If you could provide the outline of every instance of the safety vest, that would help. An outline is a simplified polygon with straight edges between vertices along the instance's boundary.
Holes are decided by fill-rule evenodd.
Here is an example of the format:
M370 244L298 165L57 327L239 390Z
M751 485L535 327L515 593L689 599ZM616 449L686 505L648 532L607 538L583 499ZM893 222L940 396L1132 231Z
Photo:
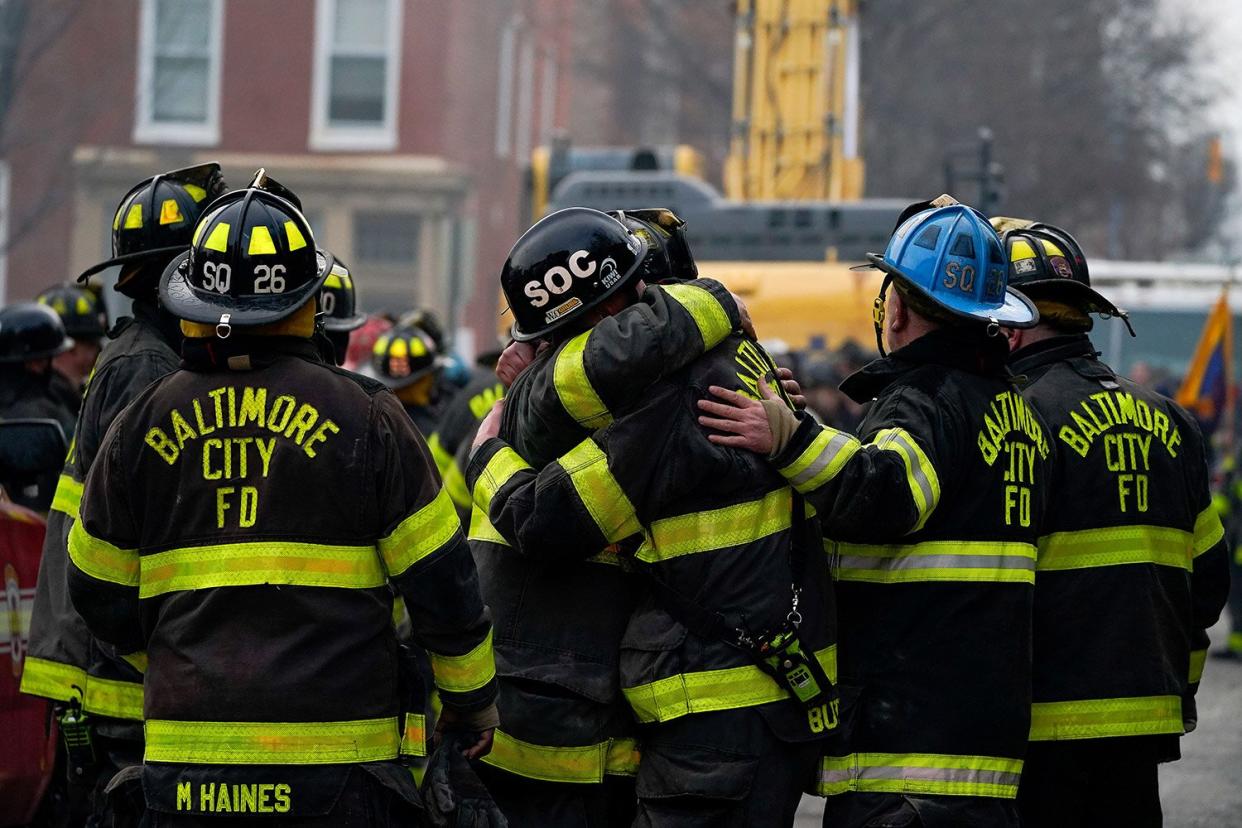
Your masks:
M1210 498L1202 437L1192 417L1171 401L1118 375L1098 360L1086 335L1059 337L1032 345L1015 354L1014 370L1028 378L1023 394L1048 422L1058 463L1045 523L1041 530L1036 578L1033 698L1031 740L1044 741L1182 734L1182 700L1200 680L1208 641L1205 630L1217 619L1228 590L1225 533Z
M205 350L213 361L171 374L138 396L110 431L86 480L79 516L69 536L69 591L91 632L123 652L146 649L145 760L166 804L179 794L168 786L188 784L195 790L284 784L290 815L338 776L288 767L337 767L396 759L405 748L420 753L424 730L420 712L400 710L392 610L394 589L410 608L415 634L427 649L442 704L465 712L487 707L496 696L490 622L478 591L476 571L451 502L439 483L429 452L395 397L374 382L320 362L310 341L235 338ZM216 369L214 361L245 367L242 371Z

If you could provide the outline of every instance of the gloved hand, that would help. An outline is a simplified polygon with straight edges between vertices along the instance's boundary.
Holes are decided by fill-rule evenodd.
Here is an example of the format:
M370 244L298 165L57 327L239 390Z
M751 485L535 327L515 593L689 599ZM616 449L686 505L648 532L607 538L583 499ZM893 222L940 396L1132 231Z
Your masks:
M468 739L463 738L464 734L447 734L429 760L421 792L424 802L424 812L429 824L438 828L506 828L508 822L463 754L468 745Z

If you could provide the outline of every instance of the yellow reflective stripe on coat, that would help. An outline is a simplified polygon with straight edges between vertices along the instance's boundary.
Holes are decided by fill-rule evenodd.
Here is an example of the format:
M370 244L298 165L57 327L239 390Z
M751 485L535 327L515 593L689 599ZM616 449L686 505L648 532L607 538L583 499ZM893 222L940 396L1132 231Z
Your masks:
M62 473L59 477L50 510L58 511L67 515L76 521L78 519L84 484L73 479L70 475Z
M387 579L374 546L338 546L280 541L257 541L174 549L145 556L142 561L139 598L148 598L172 592L199 589L270 584L298 586L364 589L382 586Z
M722 341L730 334L732 327L728 314L712 293L705 289L692 284L670 284L661 287L667 295L689 313L698 328L704 343L704 351L710 350Z
M27 656L24 661L20 692L63 702L78 700L87 712L110 717L140 721L143 717L143 687L141 683L90 676L81 668L68 664Z
M506 446L498 451L490 458L476 481L473 497L474 502L486 512L490 509L490 503L496 492L508 482L514 475L523 470L532 468L514 449Z
M398 756L400 737L396 717L333 722L216 722L148 720L144 726L146 744L144 761L169 763L247 765L286 764L291 765L348 763L391 760Z
M473 691L483 687L495 677L495 670L492 643L492 633L490 629L484 640L466 654L451 656L427 650L433 671L436 687L443 691L462 693Z
M483 542L506 546L511 546L508 542L499 532L491 522L487 514L476 503L472 508L469 531L467 537L470 542Z
M448 467L443 474L444 486L454 504L460 509L469 509L472 503L471 494L466 482L464 473L454 457L449 463Z
M1190 533L1175 528L1144 525L1136 525L1054 533L1039 539L1038 571L1056 571L1133 564L1154 564L1189 570L1192 565L1193 541Z
M661 519L653 522L635 557L645 562L658 562L681 556L749 544L790 528L792 515L792 494L790 488L782 487L756 500L722 508Z
M610 424L613 418L606 406L590 382L585 365L585 349L591 332L587 331L569 340L556 355L553 368L554 387L564 409L582 426L592 431Z
M441 488L433 500L403 520L387 537L380 539L378 547L390 576L399 576L420 561L443 548L453 540L460 530L460 522L454 505L446 490Z
M1011 799L1016 797L1023 764L1022 760L996 757L931 754L856 753L843 756L829 756L822 759L818 790L819 795L829 796L850 792L971 796Z
M427 756L425 715L421 714L405 713L404 724L399 750L400 755L420 757Z
M122 655L119 657L140 673L145 674L148 668L149 661L147 652L144 650Z
M491 752L483 759L485 763L522 777L549 782L576 784L596 784L603 781L605 775L633 775L637 770L638 756L635 741L628 739L616 739L583 746L550 746L523 741L497 728Z
M1207 648L1199 650L1192 650L1190 654L1190 661L1188 673L1188 677L1189 683L1194 684L1200 682L1205 668L1207 653Z
M986 582L1035 584L1036 548L1030 544L1011 542L973 541L930 541L909 545L873 545L826 542L825 547L831 556L833 577L837 580L877 583L942 582Z
M673 675L650 683L622 689L638 721L645 723L668 721L689 714L748 707L789 698L789 694L757 666L745 666ZM836 649L834 645L814 653L829 678L836 681Z
M906 430L898 428L880 430L868 445L880 450L896 452L900 457L905 467L908 485L918 514L918 519L911 532L922 528L938 504L941 492L938 476L930 460L920 446Z
M80 521L75 521L69 533L68 549L71 560L83 572L93 578L129 587L138 586L140 562L137 549L123 549L89 534Z
M452 461L453 456L445 449L441 441L438 433L433 433L426 442L441 478L445 475L447 467Z
M1193 532L1193 552L1196 557L1208 551L1224 538L1224 528L1218 512L1210 505L1197 516Z
M1035 741L1046 741L1163 734L1181 734L1183 730L1181 700L1177 695L1033 703L1032 710L1030 740Z
M619 483L609 470L607 456L592 439L588 438L580 443L556 461L566 471L574 488L597 527L608 543L616 543L642 530L633 506Z
M778 470L798 492L806 494L829 483L861 448L861 443L850 434L824 426L808 447L791 463Z

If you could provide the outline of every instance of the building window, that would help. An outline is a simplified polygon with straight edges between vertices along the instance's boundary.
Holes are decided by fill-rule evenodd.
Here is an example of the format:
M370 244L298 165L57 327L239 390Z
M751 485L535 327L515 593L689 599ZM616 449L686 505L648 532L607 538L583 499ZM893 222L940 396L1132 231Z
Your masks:
M219 143L219 110L223 15L223 0L141 0L140 39L135 134L135 141L141 143L212 145Z
M313 84L313 119L310 140L310 148L325 150L393 150L397 144L397 108L401 34L402 0L316 0L316 49Z
M411 266L417 263L418 243L422 219L414 213L378 212L356 212L353 219L354 255L357 261L394 266Z

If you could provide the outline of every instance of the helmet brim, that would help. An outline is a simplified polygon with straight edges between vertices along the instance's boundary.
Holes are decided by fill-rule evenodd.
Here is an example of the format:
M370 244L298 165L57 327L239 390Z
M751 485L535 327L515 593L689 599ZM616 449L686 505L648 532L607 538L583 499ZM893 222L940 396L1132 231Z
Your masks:
M599 294L592 303L570 312L564 317L542 327L537 331L529 333L521 331L516 320L511 327L510 335L515 341L526 342L545 337L549 334L580 318L585 311L602 303L624 287L632 283L635 277L641 272L643 261L647 253L648 245L642 237L635 235L640 247L632 266L616 284Z
M1047 300L1059 301L1081 310L1086 313L1118 317L1124 317L1125 313L1096 290L1078 281L1061 277L1056 277L1025 282L1011 288L1032 301Z
M357 368L357 373L382 383L385 387L394 392L406 388L436 370L440 366L434 363L405 377L397 378L388 377L376 371L373 365L367 363Z
M343 318L329 317L324 317L324 330L336 332L351 332L359 328L366 323L367 315L358 313L352 316Z
M189 254L188 249L169 263L161 278L159 292L161 303L174 316L188 321L211 324L217 324L225 313L229 315L229 324L234 327L254 327L278 322L288 317L317 295L331 269L333 261L330 253L320 250L319 269L315 279L298 289L284 293L247 298L241 305L235 297L198 291L188 282Z
M879 254L870 253L866 256L873 266L890 275L937 306L965 321L993 323L1012 328L1030 328L1039 323L1039 312L1032 301L1012 288L1007 287L1001 305L995 308L976 309L965 306L957 306L945 301L943 296L930 292L883 259Z
M67 336L54 348L13 356L0 357L0 364L12 364L51 358L66 352L74 347L75 342L71 337Z
M102 271L112 267L141 262L160 257L173 256L188 251L190 245L179 245L170 247L160 248L136 252L114 257L93 266L82 272L75 280L80 284L86 283L90 277Z

